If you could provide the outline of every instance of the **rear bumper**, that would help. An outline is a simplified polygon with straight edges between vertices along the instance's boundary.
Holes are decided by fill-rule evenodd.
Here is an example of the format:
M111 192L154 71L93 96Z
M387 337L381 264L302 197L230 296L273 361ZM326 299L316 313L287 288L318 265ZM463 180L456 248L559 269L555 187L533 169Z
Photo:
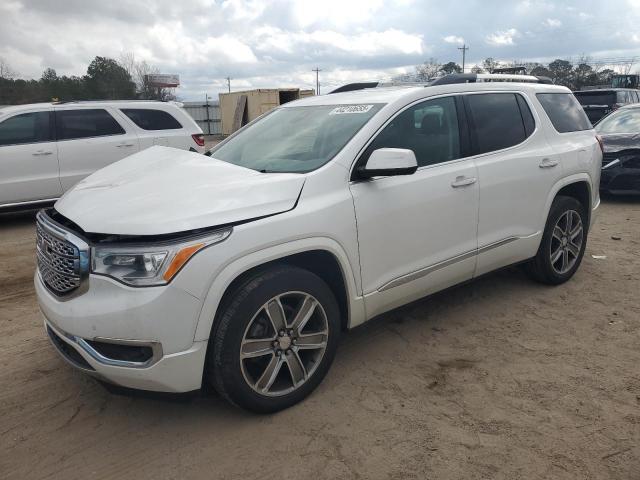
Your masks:
M597 203L592 207L589 224L589 230L591 230L595 224L596 224L598 219L601 200L598 195Z

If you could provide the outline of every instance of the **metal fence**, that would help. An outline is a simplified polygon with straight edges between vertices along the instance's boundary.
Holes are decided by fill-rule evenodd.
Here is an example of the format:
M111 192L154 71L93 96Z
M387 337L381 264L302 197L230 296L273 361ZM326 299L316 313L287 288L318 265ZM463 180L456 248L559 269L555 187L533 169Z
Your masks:
M205 135L222 135L222 130L220 108L218 102L210 102L208 105L203 102L182 102L185 110L196 122L200 127Z

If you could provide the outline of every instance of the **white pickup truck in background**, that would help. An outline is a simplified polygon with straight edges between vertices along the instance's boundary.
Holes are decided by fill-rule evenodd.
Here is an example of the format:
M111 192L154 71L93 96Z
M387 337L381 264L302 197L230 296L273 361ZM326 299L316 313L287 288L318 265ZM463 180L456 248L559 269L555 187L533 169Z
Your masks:
M150 101L88 101L81 102L32 104L4 107L0 108L0 211L54 201L78 182L95 171L123 158L154 145L161 145L204 153L204 139L202 131L193 119L177 103Z

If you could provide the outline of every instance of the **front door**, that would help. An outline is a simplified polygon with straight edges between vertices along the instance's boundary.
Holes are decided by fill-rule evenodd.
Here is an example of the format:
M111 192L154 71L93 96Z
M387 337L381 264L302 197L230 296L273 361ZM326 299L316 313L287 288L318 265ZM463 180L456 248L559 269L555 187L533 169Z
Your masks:
M57 147L53 137L51 111L40 109L35 111L16 114L5 119L0 122L0 205L57 198L61 195L61 187L59 179L59 173Z
M464 158L466 141L460 134L458 110L455 97L441 97L410 106L392 119L374 139L358 161L358 165L366 161L371 152L379 148L406 148L414 151L419 167L414 175L385 177L352 182L351 186L357 222L362 281L367 313L370 317L410 301L471 278L474 272L477 243L478 189L476 168L473 160Z

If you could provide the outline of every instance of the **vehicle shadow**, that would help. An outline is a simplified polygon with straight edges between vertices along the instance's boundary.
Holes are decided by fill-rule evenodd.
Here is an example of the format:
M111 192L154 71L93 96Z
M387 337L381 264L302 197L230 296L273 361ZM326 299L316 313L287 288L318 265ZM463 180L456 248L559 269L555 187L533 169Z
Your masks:
M0 211L0 230L10 228L20 227L21 226L34 224L36 215L39 209L33 210L24 210L12 212L8 212L4 213Z

